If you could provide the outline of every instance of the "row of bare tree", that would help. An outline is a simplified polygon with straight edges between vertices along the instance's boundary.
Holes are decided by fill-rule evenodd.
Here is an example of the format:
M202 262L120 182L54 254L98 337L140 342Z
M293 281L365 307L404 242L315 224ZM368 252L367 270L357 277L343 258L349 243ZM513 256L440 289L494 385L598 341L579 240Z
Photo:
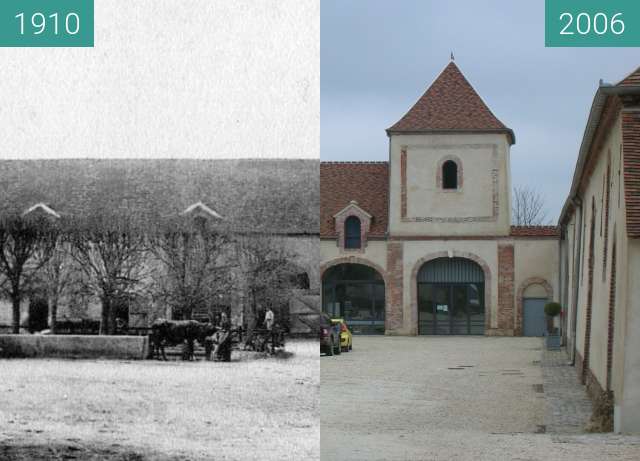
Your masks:
M4 217L0 222L0 297L10 300L12 305L12 332L20 332L20 306L24 299L36 293L45 294L49 305L50 327L55 333L59 300L76 293L83 293L100 301L101 309L100 334L114 334L116 327L116 307L124 299L143 299L148 303L170 308L184 318L190 318L196 308L210 306L233 290L247 292L249 305L254 309L263 304L278 305L286 302L295 286L296 267L290 263L292 256L284 243L276 235L237 233L229 226L217 225L213 227L203 220L176 220L153 226L144 225L126 217L104 214L83 219L53 219L47 216L29 217Z

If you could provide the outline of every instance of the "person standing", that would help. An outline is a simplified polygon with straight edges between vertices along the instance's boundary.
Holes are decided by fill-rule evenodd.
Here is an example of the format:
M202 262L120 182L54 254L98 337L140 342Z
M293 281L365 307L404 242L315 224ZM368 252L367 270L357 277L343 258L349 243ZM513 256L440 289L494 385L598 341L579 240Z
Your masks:
M269 307L268 306L265 316L264 324L266 328L268 331L272 331L274 323L275 323L275 315L271 308Z
M271 307L268 307L265 315L265 319L264 323L266 328L268 331L269 339L271 343L271 354L275 351L276 344L275 331L274 332L275 315Z

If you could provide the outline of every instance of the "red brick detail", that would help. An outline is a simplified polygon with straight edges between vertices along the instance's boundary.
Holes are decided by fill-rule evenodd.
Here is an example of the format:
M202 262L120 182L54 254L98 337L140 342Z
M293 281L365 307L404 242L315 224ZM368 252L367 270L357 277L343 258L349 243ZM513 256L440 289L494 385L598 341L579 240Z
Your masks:
M403 147L401 151L400 159L401 179L401 218L407 218L407 148Z
M463 167L462 162L457 156L451 155L447 155L439 160L436 170L436 184L438 189L444 191L449 191L447 190L443 189L442 184L443 171L443 167L444 163L448 161L452 161L456 163L457 167L457 189L449 190L454 192L462 189L463 185Z
M613 356L615 332L615 315L616 293L616 243L614 239L611 257L611 266L610 283L609 298L608 321L607 359L607 370L606 385L607 391L612 390L612 376Z
M369 232L371 224L371 217L366 214L357 204L355 201L351 204L354 205L349 207L342 213L337 214L335 218L335 225L338 238L338 246L342 252L357 253L364 253L367 245L367 236ZM354 216L360 220L360 233L361 243L360 248L349 249L345 249L345 223L348 218Z
M623 162L624 186L624 194L626 207L627 229L628 236L631 238L640 238L640 112L622 111Z
M581 377L581 381L584 385L586 381L586 374L589 369L591 330L592 321L593 287L594 257L595 233L595 217L596 211L594 198L592 196L592 206L589 243L588 270L588 286L587 295L586 318L585 333L582 370Z
M499 330L514 330L514 248L513 244L498 244L498 315L497 317Z
M559 228L556 226L511 226L510 235L514 237L554 237L559 238Z
M387 301L386 304L386 315L385 330L390 333L403 328L403 308L404 304L403 293L403 243L399 242L395 242L387 244L387 265L388 277L390 284L386 294Z
M584 360L581 354L576 349L575 354L575 358L574 360L577 373L578 377L578 380L582 383L584 383L583 377L584 373L583 367L584 365Z
M540 285L544 287L547 294L548 301L553 301L554 297L553 289L550 283L542 277L532 277L523 281L520 285L517 292L516 301L515 326L514 333L515 336L522 336L524 327L523 322L523 309L524 293L527 288L532 285Z
M608 250L609 222L610 191L611 187L610 174L611 176L611 153L609 150L608 155L608 159L606 176L605 187L606 187L604 205L603 215L604 219L604 247L602 265L602 282L604 282L606 277L606 273Z
M438 258L449 257L449 252L445 251L440 251L428 255L418 260L412 270L410 282L411 284L411 310L412 320L411 334L418 335L418 315L417 276L419 271L423 265L430 261ZM477 263L483 269L484 277L485 303L485 333L491 329L491 298L492 276L489 266L485 261L472 253L456 251L452 251L450 256L469 259Z

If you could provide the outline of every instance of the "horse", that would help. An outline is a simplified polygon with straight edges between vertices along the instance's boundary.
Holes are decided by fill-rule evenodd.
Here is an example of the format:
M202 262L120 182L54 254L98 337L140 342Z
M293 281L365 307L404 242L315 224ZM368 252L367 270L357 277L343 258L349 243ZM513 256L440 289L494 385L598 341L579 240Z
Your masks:
M161 354L163 360L167 360L164 347L166 345L173 346L186 343L187 349L183 356L183 360L190 360L195 359L194 352L194 340L204 346L206 336L210 336L216 331L216 327L210 323L204 323L193 320L177 320L157 319L151 324L150 342L152 349L151 356L159 359Z

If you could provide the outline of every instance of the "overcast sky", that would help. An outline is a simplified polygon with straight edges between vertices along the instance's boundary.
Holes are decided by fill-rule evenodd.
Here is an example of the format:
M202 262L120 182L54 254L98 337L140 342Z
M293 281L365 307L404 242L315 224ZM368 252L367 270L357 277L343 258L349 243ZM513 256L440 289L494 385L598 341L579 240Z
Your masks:
M105 1L95 1L95 48L0 48L0 158L121 157L198 157L203 158L274 157L319 158L319 44L319 0L159 0Z
M322 0L321 8L321 160L388 160L388 139L384 130L401 118L449 62L450 52L454 52L456 63L497 117L515 131L517 143L511 150L512 184L536 187L547 202L549 220L555 222L568 192L586 120L599 80L616 83L640 65L640 48L544 48L544 1L477 0L398 0L393 2L374 0Z

